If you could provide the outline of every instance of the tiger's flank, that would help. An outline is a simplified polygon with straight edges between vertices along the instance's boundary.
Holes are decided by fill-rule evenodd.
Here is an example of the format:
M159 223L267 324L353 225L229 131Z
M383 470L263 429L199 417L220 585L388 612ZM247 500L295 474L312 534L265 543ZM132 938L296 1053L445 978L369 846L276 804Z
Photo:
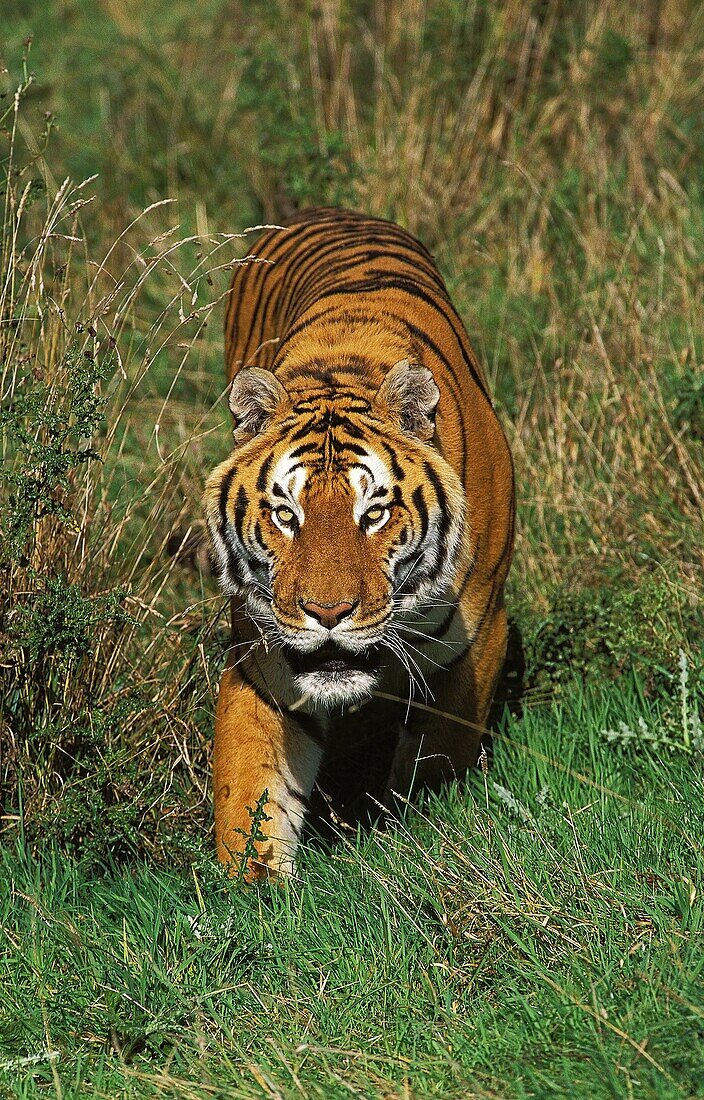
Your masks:
M222 590L232 597L233 639L219 691L214 748L215 831L219 857L236 871L246 859L247 877L292 869L311 794L323 759L352 709L372 724L381 696L405 699L393 715L395 746L383 800L390 807L396 793L409 797L420 784L436 787L473 767L506 649L507 628L503 594L514 542L514 481L510 452L488 392L485 378L431 255L415 238L395 224L335 208L302 212L287 228L268 230L253 249L258 262L239 265L232 281L225 324L229 403L234 419L234 450L206 481L205 508L213 567ZM252 812L267 791L266 829L251 837ZM432 710L464 719L463 725L410 705L418 695L432 701Z

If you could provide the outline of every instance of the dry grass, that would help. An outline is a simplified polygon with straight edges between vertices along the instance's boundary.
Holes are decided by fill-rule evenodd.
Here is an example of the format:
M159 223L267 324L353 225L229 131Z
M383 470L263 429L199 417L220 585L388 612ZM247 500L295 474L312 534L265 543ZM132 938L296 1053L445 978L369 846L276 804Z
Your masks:
M154 210L144 229L155 234L173 226L175 213L200 236L242 228L243 218L275 220L302 203L341 200L402 221L436 252L493 381L516 455L524 518L515 577L533 593L564 577L568 561L588 559L589 572L615 557L639 566L638 552L686 575L701 566L701 549L691 536L702 507L701 440L674 411L703 357L700 343L702 224L699 118L704 100L704 19L699 5L680 1L627 3L599 0L575 8L559 0L515 0L500 6L421 0L366 4L321 0L309 18L295 18L286 0L254 12L214 5L210 18L185 31L185 9L176 4L166 21L159 5L101 5L106 52L96 56L120 73L116 88L91 73L110 135L95 160L105 162L104 201L89 232L109 241L149 202L172 196L178 206ZM175 379L160 437L172 449L193 414ZM186 372L202 390L204 374L218 369L216 344L209 343L205 359L188 361ZM141 84L127 73L135 67L145 75Z
M643 566L648 557L691 580L704 562L701 545L690 537L703 511L704 484L701 439L672 417L674 392L687 365L701 370L700 330L702 229L701 191L691 186L690 167L699 150L687 121L696 117L703 101L704 17L686 5L592 3L569 13L559 1L534 6L520 0L482 12L489 25L467 82L443 81L437 74L459 72L469 45L449 20L439 29L439 55L426 45L437 6L410 0L393 6L375 5L359 39L343 5L322 4L310 37L309 52L318 126L344 132L360 168L356 192L360 206L402 220L438 253L501 398L510 393L507 420L523 503L516 580L534 592L563 579L576 561L591 571L618 556ZM365 56L373 71L374 99L365 105L363 83L353 79Z
M165 352L176 357L175 382L189 357L199 360L205 327L221 299L210 294L204 303L203 286L232 265L234 236L185 237L174 230L149 237L151 207L128 225L97 262L89 256L84 233L88 185L65 182L37 203L32 171L38 161L18 159L18 132L26 86L22 86L10 111L0 298L0 389L4 409L0 627L4 643L0 674L2 693L2 780L10 803L19 788L21 810L33 836L57 833L51 823L60 798L77 816L58 826L58 836L83 845L90 827L108 832L112 826L86 816L83 793L101 785L102 811L134 799L136 814L112 839L157 851L173 830L166 819L203 818L208 799L204 755L213 688L205 648L213 655L221 598L184 590L178 565L165 549L171 526L196 524L199 486L190 474L186 454L196 467L211 405L200 401L188 423L171 421L181 438L159 444L160 425L167 418L169 394L142 407L141 393L146 375ZM158 295L166 303L145 318L144 301ZM114 257L120 250L131 258L122 270ZM139 787L139 775L155 779L148 791ZM13 812L5 820L14 829L18 819ZM44 636L48 620L55 636Z

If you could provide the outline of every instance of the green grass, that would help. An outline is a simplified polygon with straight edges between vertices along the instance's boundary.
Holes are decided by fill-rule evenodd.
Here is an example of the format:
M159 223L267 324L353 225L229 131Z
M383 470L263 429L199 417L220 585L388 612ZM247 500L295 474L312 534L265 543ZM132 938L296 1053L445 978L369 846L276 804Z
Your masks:
M700 758L658 743L660 716L626 675L617 691L571 689L560 706L530 712L506 728L489 774L409 811L405 821L389 831L347 840L329 850L309 845L297 881L245 890L223 880L209 856L202 854L188 874L142 865L89 871L78 862L48 851L36 860L18 845L3 852L0 874L2 1078L9 1096L202 1097L493 1097L676 1098L700 1096L704 1071L704 818ZM650 746L607 735L621 723L635 729L645 719L655 739Z

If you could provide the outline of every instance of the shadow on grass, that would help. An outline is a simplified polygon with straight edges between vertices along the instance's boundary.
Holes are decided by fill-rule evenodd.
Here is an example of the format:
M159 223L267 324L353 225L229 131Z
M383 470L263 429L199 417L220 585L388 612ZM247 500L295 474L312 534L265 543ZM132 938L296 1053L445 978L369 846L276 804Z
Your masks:
M336 726L335 741L327 751L313 795L311 810L307 821L305 839L314 845L335 845L345 834L351 835L359 829L366 832L372 827L385 828L393 824L396 815L383 808L386 785L397 743L400 721L404 717L402 706L377 699L373 710L351 713ZM526 666L521 627L513 618L509 623L507 655L497 687L485 733L481 742L485 760L490 764L493 757L493 733L505 730L507 713L514 718L522 717Z

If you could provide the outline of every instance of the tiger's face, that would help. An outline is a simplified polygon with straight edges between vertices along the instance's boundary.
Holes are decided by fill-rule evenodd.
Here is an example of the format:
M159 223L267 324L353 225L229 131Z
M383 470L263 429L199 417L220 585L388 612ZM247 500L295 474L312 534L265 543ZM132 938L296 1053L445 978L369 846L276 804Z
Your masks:
M212 473L206 488L206 509L214 568L223 591L244 597L269 646L281 650L292 672L297 690L319 706L328 707L359 701L374 691L385 654L402 650L394 626L400 617L446 589L455 571L463 524L464 505L460 481L442 457L426 443L433 422L409 431L408 418L381 390L374 401L357 395L290 401L271 374L265 381L274 391L266 395L264 420L251 421L251 385L254 368L238 375L231 396L239 447ZM403 363L404 373L421 370ZM430 391L431 413L438 401Z

